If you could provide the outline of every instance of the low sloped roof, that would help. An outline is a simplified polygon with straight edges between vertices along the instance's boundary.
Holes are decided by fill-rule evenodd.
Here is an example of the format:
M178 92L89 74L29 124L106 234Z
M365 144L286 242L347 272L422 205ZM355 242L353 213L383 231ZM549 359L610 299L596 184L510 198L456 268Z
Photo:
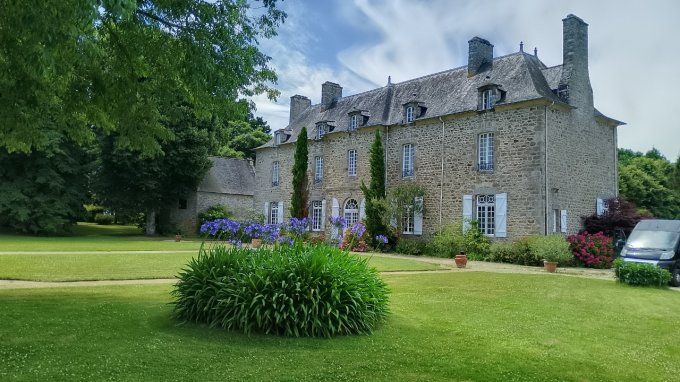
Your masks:
M212 166L198 187L198 192L206 192L227 194L248 195L254 195L255 181L255 175L253 166L248 160L231 158L215 157L210 157Z

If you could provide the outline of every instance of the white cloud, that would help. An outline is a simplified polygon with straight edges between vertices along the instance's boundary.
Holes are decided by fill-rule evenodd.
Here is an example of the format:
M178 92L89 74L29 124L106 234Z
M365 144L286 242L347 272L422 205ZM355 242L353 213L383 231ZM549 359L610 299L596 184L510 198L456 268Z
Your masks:
M304 5L311 7L313 3L297 3L288 10L290 16L280 38L271 41L267 48L279 75L282 98L275 107L257 101L260 110L275 128L286 126L288 97L297 93L309 96L318 103L321 83L327 80L342 83L346 95L383 85L390 74L395 82L463 65L467 62L467 40L476 35L489 39L494 45L496 56L518 51L519 40L525 41L525 50L530 51L537 45L540 58L549 66L562 63L562 18L572 12L590 24L590 72L596 106L605 114L629 123L619 129L619 146L644 151L654 146L673 159L680 153L680 131L674 112L680 108L680 100L674 93L680 86L680 77L674 71L680 63L680 54L670 31L674 30L675 16L680 13L680 2L671 0L647 2L593 1L548 2L539 0L497 1L492 2L435 0L429 1L400 0L392 1L353 0L337 2L338 11L356 31L378 33L378 40L353 41L349 48L336 53L337 66L318 65L308 60L304 47L310 44L323 44L322 36L316 37L323 21L306 17Z

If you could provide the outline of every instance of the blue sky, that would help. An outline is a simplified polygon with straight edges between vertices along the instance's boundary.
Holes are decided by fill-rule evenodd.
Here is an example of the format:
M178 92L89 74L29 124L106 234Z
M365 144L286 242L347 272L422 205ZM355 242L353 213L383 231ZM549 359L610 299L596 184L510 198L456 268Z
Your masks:
M680 13L680 1L664 0L630 1L596 0L548 1L542 0L488 1L424 0L286 0L280 5L289 14L277 37L262 42L262 50L272 57L272 65L280 76L276 86L282 95L275 103L261 97L254 98L258 111L274 129L286 127L290 95L301 94L310 97L313 103L319 103L322 82L331 81L342 84L344 96L385 85L388 75L396 82L467 64L467 40L475 36L486 38L494 44L494 55L499 56L517 51L521 40L527 52L537 47L539 56L548 67L562 63L562 18L571 12L589 23L590 74L596 105L604 114L629 123L619 129L619 146L644 151L656 147L672 159L680 155L680 125L677 113L680 109L680 78L676 69L680 66L680 52L675 34L677 17Z

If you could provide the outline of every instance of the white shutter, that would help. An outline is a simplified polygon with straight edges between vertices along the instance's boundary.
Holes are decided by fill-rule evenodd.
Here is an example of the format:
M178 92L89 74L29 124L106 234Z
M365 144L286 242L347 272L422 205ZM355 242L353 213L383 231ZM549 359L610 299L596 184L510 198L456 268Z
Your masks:
M463 198L463 228L464 232L468 230L470 227L470 223L472 220L472 209L473 211L472 202L472 195L464 195Z
M422 235L423 215L422 211L423 203L423 197L415 197L414 200L414 235Z
M339 215L339 206L337 198L333 198L332 201L332 217L337 218ZM335 225L332 226L331 236L333 240L337 240L339 237L338 227Z
M561 210L560 216L561 222L561 232L563 233L567 233L567 210Z
M279 200L278 205L278 223L281 224L285 221L283 219L284 215L283 202Z
M601 198L597 198L596 204L596 208L597 216L602 216L605 212L604 200Z
M360 221L365 219L365 199L362 199L360 203L359 210L359 219Z
M264 205L264 222L266 225L269 221L270 202L265 202Z
M321 203L322 207L321 212L321 231L324 231L325 229L325 220L326 206L326 202L324 198Z
M390 225L395 228L397 228L398 222L397 224L397 220L395 216L392 216L390 219Z
M495 194L495 237L507 237L507 193Z

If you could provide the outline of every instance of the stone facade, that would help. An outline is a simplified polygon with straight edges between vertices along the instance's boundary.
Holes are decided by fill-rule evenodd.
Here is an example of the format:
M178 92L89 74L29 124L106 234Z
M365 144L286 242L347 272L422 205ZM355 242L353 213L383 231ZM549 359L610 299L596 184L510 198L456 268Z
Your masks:
M419 220L423 236L430 236L444 225L477 217L477 195L496 195L493 237L511 238L556 232L573 233L581 228L580 217L595 212L597 198L608 198L617 195L616 154L616 128L623 123L606 117L594 108L587 66L587 24L571 14L564 20L565 64L548 68L535 56L522 52L493 59L491 43L478 37L470 40L470 65L396 84L348 97L341 97L341 88L335 84L323 84L324 103L301 108L300 96L294 96L290 126L277 132L283 139L270 142L257 150L254 205L266 214L272 203L282 203L285 217L289 217L294 143L302 127L307 127L309 138L309 179L310 201L324 201L324 220L336 213L342 215L344 203L351 198L363 205L360 183L369 181L369 150L377 128L381 133L386 153L387 190L413 182L425 190L423 201L425 212ZM408 144L414 146L413 175L402 173L404 147ZM480 159L480 134L488 134L493 145L482 147L493 152L491 164ZM357 150L357 176L348 175L348 150ZM323 181L314 183L315 157L323 157ZM281 172L278 185L272 186L272 169L276 161ZM351 124L353 114L361 116L356 131ZM316 140L318 126L323 126L325 135ZM491 97L490 107L486 107L482 97ZM409 121L407 108L411 108L415 120ZM332 229L325 220L324 230L328 235Z

